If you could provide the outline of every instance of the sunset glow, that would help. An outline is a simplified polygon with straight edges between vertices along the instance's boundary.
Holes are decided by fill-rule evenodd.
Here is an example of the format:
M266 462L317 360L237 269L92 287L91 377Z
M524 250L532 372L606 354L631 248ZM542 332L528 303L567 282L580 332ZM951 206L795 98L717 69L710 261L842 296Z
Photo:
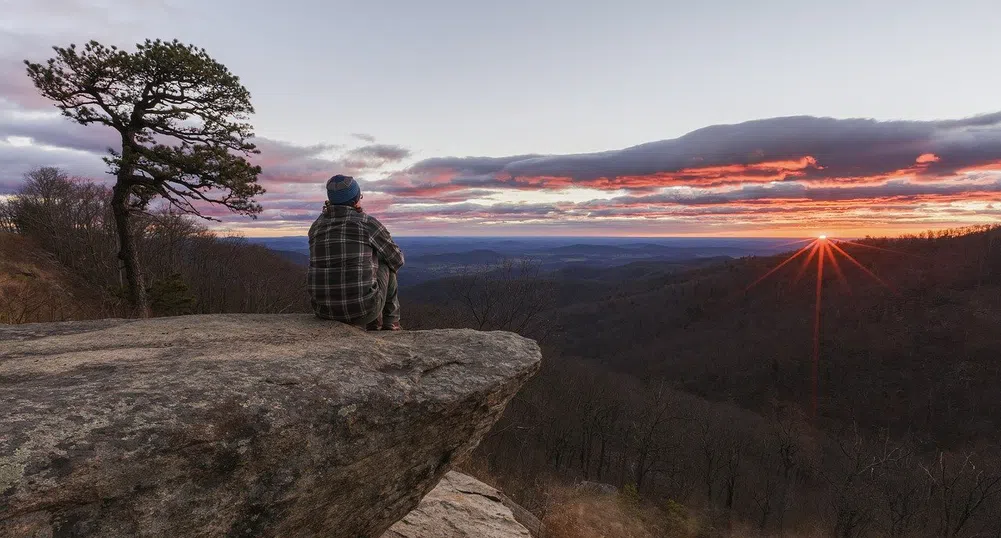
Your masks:
M253 236L301 235L316 216L324 198L322 183L335 170L359 175L365 194L364 208L391 226L397 235L535 235L801 237L811 228L826 228L820 238L889 235L1001 221L1001 113L969 120L969 132L962 119L941 125L926 122L928 146L942 136L965 136L976 129L976 152L952 145L932 152L917 152L894 143L898 128L895 123L813 118L777 118L707 128L722 137L741 141L709 158L699 131L681 137L608 152L576 155L432 158L410 163L411 152L402 146L365 141L348 149L326 144L304 147L261 137L256 142L262 153L254 159L264 169L260 181L269 191L259 199L264 210L256 221L239 220L220 207L205 207L205 214L223 221L217 228ZM114 140L88 137L85 127L66 123L52 113L15 114L1 145L27 156L38 151L42 163L70 159L74 175L105 181L101 157ZM855 142L841 133L824 134L846 123L887 141L870 147L864 157L853 150ZM831 149L814 157L814 148L800 141L826 136ZM17 175L0 184L0 194L15 193L19 180ZM770 131L802 130L801 136L772 140Z
M720 107L727 100L698 84L676 84L671 81L701 78L694 65L628 70L633 79L593 77L592 62L536 62L534 56L523 61L436 66L434 56L422 55L420 69L381 68L401 61L398 55L335 67L326 60L389 51L379 47L336 53L297 45L298 33L257 53L234 51L225 63L248 84L257 113L250 119L259 151L251 160L262 169L258 182L268 191L257 199L264 211L254 220L236 216L220 206L201 207L214 230L253 236L303 235L323 205L325 180L337 173L356 177L365 194L364 208L400 235L815 237L894 235L976 224L1001 223L1001 119L990 83L964 84L964 99L947 99L923 75L920 84L860 84L852 80L800 82L816 86L806 91L784 92L777 102L774 81L763 82L758 97ZM24 72L24 60L45 61L54 45L95 38L126 48L149 35L183 35L192 19L205 20L202 7L182 17L184 0L166 12L112 0L108 3L134 20L105 24L106 12L86 2L61 3L58 11L75 11L64 30L54 31L47 9L26 7L9 15L8 28L21 28L0 53L0 196L17 192L24 173L37 166L57 166L72 176L111 184L104 158L122 142L113 128L69 122L34 87ZM536 64L538 80L550 80L555 70L586 69L563 80L584 81L596 93L583 102L572 92L539 97L555 84L521 84L519 69ZM849 88L862 88L874 95L886 88L906 87L917 104L911 111L867 109ZM239 41L219 32L242 25L228 23L193 37L215 55ZM624 88L651 88L651 74L671 74L658 83L679 94L668 100L656 91L620 98ZM713 71L732 80L713 87L749 87L743 64ZM408 43L422 42L431 51L442 45L437 33L414 27ZM304 77L291 95L286 70L293 65ZM636 49L609 67L653 56ZM892 107L906 100L897 90L887 90ZM757 72L766 72L776 63L764 54ZM226 21L255 16L253 10L219 18ZM499 64L516 70L503 77L492 71ZM370 79L343 83L345 73ZM851 53L848 66L859 66L860 56ZM438 52L450 57L457 49L449 45ZM755 47L756 40L741 40L740 47ZM92 21L73 30L71 21ZM935 98L916 99L922 90Z

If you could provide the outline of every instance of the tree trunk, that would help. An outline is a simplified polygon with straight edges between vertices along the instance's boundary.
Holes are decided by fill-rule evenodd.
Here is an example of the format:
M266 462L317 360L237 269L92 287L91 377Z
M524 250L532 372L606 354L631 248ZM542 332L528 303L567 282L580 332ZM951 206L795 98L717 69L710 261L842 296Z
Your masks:
M763 504L760 508L761 514L758 527L762 534L763 534L767 527L769 515L771 510L771 502L770 491L766 483L765 499Z
M135 248L134 239L129 226L129 210L128 206L129 190L129 184L119 179L113 189L113 195L111 204L119 240L119 252L118 256L124 268L128 289L128 299L133 311L134 316L142 318L149 318L149 309L143 280Z
M642 486L646 474L647 452L645 447L639 452L636 464L636 469L634 477L634 482L638 492Z
M603 470L605 465L606 451L606 445L607 441L605 436L603 434L600 438L600 450L598 459L597 476L597 480L600 481L603 479Z

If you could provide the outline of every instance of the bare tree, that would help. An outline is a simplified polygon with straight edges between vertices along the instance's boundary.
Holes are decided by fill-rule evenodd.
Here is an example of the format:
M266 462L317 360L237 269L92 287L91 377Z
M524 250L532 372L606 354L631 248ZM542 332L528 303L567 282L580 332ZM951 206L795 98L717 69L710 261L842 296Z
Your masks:
M118 274L115 263L108 257L114 248L114 235L108 203L111 193L105 188L92 182L70 178L58 168L42 167L26 173L21 188L7 203L7 213L12 229L21 234L32 238L37 244L53 254L59 261L89 283L99 287L109 287L115 282Z
M673 447L674 443L668 429L674 422L691 420L680 411L673 393L662 380L649 386L644 406L645 410L632 425L630 437L630 447L634 455L632 464L633 482L639 491L649 477L665 471L663 466L668 452Z
M941 451L933 464L921 467L927 478L931 493L939 506L936 536L943 538L955 538L961 535L975 517L989 506L989 502L1001 495L1001 472L996 468L986 468L976 464L973 453L962 456L949 455Z
M460 276L452 280L450 294L462 306L470 319L473 327L479 330L505 330L524 334L530 331L537 340L543 340L550 327L542 313L552 307L553 299L551 285L543 275L539 264L531 260L516 260L506 259L499 267L489 270L466 268Z
M871 488L873 479L884 466L903 457L905 453L903 449L893 443L888 435L884 434L883 439L877 443L870 443L865 439L857 425L853 425L846 434L835 439L836 451L832 456L838 463L831 468L822 470L822 476L830 487L832 516L834 531L839 538L855 538L864 536L875 522L877 516L876 505L873 501Z
M14 216L13 209L9 200L4 199L0 199L0 233L17 233L16 225L13 216Z

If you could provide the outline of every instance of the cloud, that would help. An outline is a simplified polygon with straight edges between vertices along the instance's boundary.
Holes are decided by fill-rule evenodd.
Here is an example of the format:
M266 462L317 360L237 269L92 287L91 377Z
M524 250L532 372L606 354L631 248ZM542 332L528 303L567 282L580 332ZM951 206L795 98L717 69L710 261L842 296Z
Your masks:
M366 143L354 146L323 143L304 146L260 136L254 140L261 152L252 159L264 169L259 181L269 190L260 200L265 208L256 225L285 230L302 228L314 219L324 199L323 181L338 172L358 177L365 194L365 207L401 233L548 233L726 233L828 227L942 226L1001 220L1001 211L987 207L1001 197L1001 113L965 119L930 122L885 122L804 117L778 118L700 129L682 137L612 151L574 155L525 154L502 157L442 157L423 160L405 169L386 172L413 156L408 147L374 142L372 136L354 136ZM22 173L35 166L56 165L72 174L106 180L106 167L99 158L118 143L114 130L79 126L50 110L34 109L0 93L0 194L15 191ZM225 210L210 207L210 215L227 219Z
M256 137L253 141L262 153L251 158L265 169L262 179L266 181L296 183L319 181L335 173L362 174L374 171L388 164L396 163L410 156L410 151L402 146L387 144L371 144L350 148L335 144L320 144L301 146L265 137ZM26 139L33 147L56 150L71 150L93 155L97 161L108 153L108 148L117 149L121 145L119 134L112 128L96 124L86 126L80 125L62 116L52 108L45 110L35 110L8 99L8 95L0 93L0 142L11 138ZM37 164L26 160L24 168Z
M399 145L381 144L371 144L349 150L343 157L343 161L347 167L360 170L379 168L388 164L397 163L411 156L411 151Z
M851 183L903 177L939 178L1001 162L1001 112L959 120L929 121L879 121L867 119L839 119L802 116L765 119L736 124L706 127L675 139L648 143L620 150L574 155L526 155L496 158L442 158L425 160L390 178L385 185L386 192L415 195L472 188L551 190L580 187L608 190L651 190L674 185L717 186L785 181Z
M825 202L860 200L871 201L889 199L902 200L957 195L965 195L1001 193L1001 178L993 181L983 182L933 183L916 183L903 180L894 180L883 183L837 187L812 187L806 184L793 182L762 185L746 185L736 189L718 190L703 189L699 190L678 190L652 195L619 197L608 200L593 201L582 205L595 207L613 205L628 206L651 205L716 205L723 204L784 201L802 201Z
M303 146L264 137L254 139L262 152L253 159L264 168L260 180L267 189L261 221L282 229L311 221L324 197L322 182L336 172L357 176L364 190L366 208L393 224L394 232L427 233L548 233L708 233L808 227L825 223L857 227L998 221L1001 196L1001 112L969 118L935 121L885 121L798 116L762 119L738 124L709 126L677 138L595 153L550 156L541 152L492 157L442 156L404 167L413 156L408 147L379 143L370 133L352 133L353 143ZM9 3L0 26L0 193L15 191L24 172L36 166L57 165L73 175L108 180L102 159L108 147L118 147L117 134L109 129L79 126L59 116L50 102L39 96L25 73L23 59L43 61L52 55L51 47L92 39L125 47L155 33L165 20L191 17L170 0L39 0Z
M0 138L0 194L15 192L22 182L23 174L35 168L46 166L52 166L61 168L71 175L89 178L100 181L107 181L107 167L96 155L84 152L44 148L33 146L25 146L14 144Z
M66 46L72 43L81 44L92 39L124 47L143 41L147 36L156 34L161 23L172 18L182 19L184 13L171 0L33 0L29 1L0 1L3 17L0 21L0 99L31 109L51 109L51 104L37 93L26 73L23 61L43 62L53 55L52 46Z
M323 185L328 178L336 174L344 174L359 177L362 186L371 185L358 176L377 173L380 168L406 158L411 153L407 149L396 145L380 144L368 145L345 150L341 145L321 144L309 146L300 146L280 141L258 137L254 141L262 153L252 159L263 168L259 181L272 195L297 193L306 196L310 200L321 200L325 197ZM269 202L267 194L261 201L265 204Z
M47 57L51 51L51 43L47 43L44 39L36 35L11 32L0 27L0 104L14 105L27 109L45 109L52 110L52 103L40 95L27 74L24 59L38 56L37 60L41 60Z
M24 64L11 59L0 57L0 105L16 105L28 109L52 109L52 103L40 95L25 72Z
M379 188L385 192L401 195L423 196L477 187L487 188L502 187L505 180L498 175L505 167L513 163L538 157L537 155L519 155L499 158L490 157L436 158L424 160L403 171L393 174L387 179L379 183Z
M372 144L353 149L348 152L348 157L369 158L390 162L397 162L407 158L412 154L409 150L398 145L380 144Z
M120 135L113 129L99 125L84 126L69 120L55 112L44 112L26 111L0 102L0 141L12 137L29 139L36 145L87 152L103 155L107 155L108 149L121 146Z
M29 110L9 103L0 102L0 177L4 178L4 191L11 191L26 171L41 166L57 166L74 175L103 179L108 168L102 160L109 148L120 148L119 134L113 129L98 125L81 126L54 112ZM358 176L377 173L380 168L407 158L411 152L402 146L386 144L371 144L349 149L337 144L298 145L265 137L257 137L253 139L261 153L250 158L263 169L259 182L270 192L260 200L267 206L272 196L286 197L294 195L310 200L323 200L322 185L332 174L341 173Z

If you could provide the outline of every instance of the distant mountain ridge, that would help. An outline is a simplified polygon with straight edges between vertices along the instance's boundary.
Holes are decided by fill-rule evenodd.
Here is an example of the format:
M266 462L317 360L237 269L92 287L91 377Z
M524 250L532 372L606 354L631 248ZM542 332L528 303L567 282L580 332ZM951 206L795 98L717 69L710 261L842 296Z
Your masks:
M687 266L687 261L694 260L726 259L780 252L788 241L784 239L684 238L638 238L576 237L563 238L541 237L536 238L422 237L399 237L395 239L405 253L406 265L399 275L401 287L458 274L470 269L488 270L508 260L530 260L539 265L541 270L551 272L571 268L595 267L602 268L623 266L639 262L680 262ZM247 238L248 242L261 244L279 253L282 257L300 265L308 265L308 240L303 236L271 238Z

